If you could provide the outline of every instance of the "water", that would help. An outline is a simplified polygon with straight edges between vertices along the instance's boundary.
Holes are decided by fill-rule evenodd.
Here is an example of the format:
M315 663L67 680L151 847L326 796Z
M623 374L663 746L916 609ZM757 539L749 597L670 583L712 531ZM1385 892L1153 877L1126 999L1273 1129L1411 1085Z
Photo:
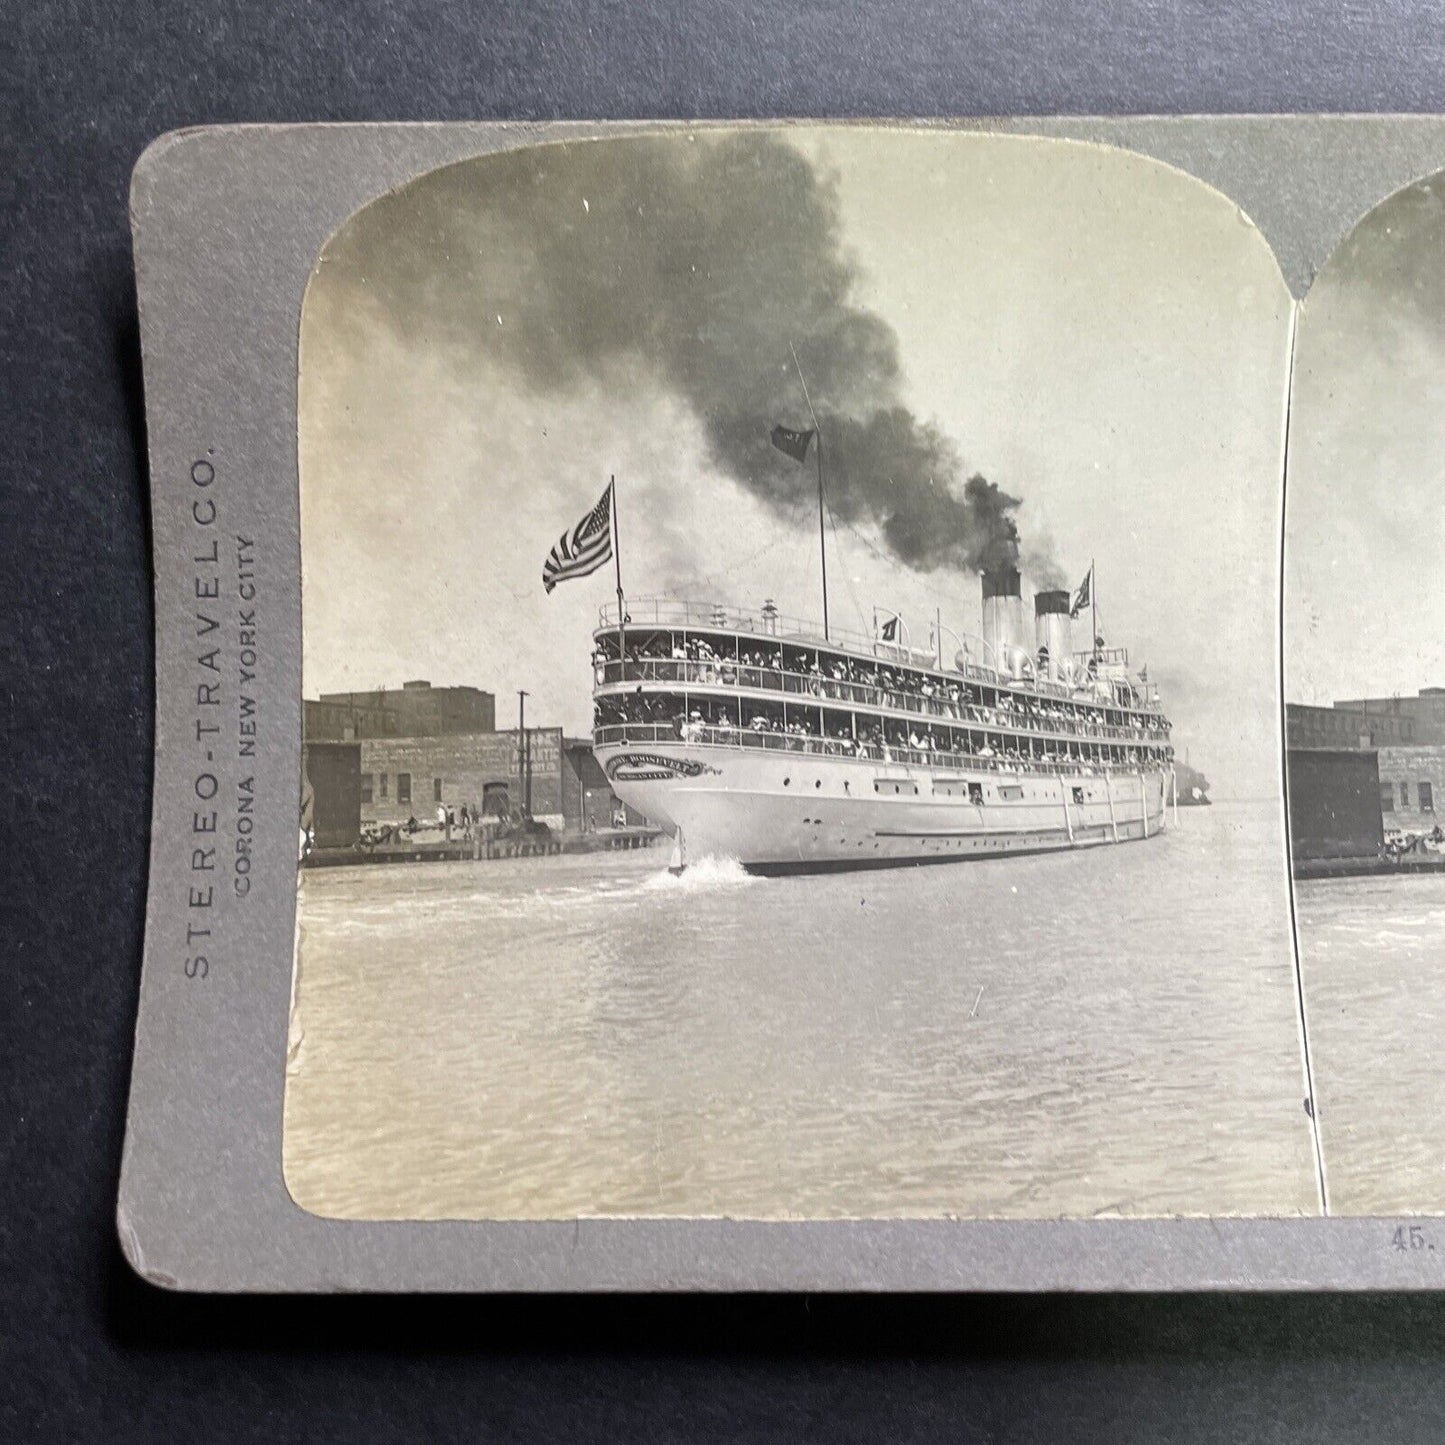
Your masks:
M1445 1213L1445 996L1436 973L1445 936L1445 876L1320 880L1296 885L1299 934L1330 1209L1337 1214Z
M1073 854L773 880L710 862L672 879L663 850L538 860L318 870L304 876L300 960L285 1130L286 1178L299 1203L320 1214L365 1218L549 1218L597 1215L672 1215L783 1218L1310 1213L1319 1205L1304 1089L1278 807L1260 802L1181 811L1179 829L1155 840Z

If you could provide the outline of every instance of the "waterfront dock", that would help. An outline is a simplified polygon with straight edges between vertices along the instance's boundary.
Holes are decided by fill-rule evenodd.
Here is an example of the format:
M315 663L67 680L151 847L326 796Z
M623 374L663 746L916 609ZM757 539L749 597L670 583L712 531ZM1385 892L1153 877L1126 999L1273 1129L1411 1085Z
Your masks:
M313 849L302 862L303 867L333 867L375 864L495 860L628 850L649 847L662 835L659 829L643 827L629 827L582 833L554 834L544 837L499 837L481 836L429 841L392 840L369 848L361 845Z
M1374 856L1331 858L1297 858L1293 864L1293 875L1296 881L1374 876L1437 876L1445 874L1445 855L1425 853L1404 855L1396 858Z

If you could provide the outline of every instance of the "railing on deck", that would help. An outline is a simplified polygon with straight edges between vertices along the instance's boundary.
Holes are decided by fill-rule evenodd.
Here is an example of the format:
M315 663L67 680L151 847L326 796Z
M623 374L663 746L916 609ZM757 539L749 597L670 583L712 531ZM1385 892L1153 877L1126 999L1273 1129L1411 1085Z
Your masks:
M1169 733L1161 729L1082 724L1064 718L997 716L997 710L965 702L840 679L817 673L802 674L720 660L707 662L684 659L648 658L637 660L604 662L597 666L599 688L651 682L731 691L778 692L791 696L902 713L963 725L1019 732L1032 736L1052 736L1131 741L1168 741Z
M872 656L876 647L885 649L881 655L895 656L902 665L905 651L851 629L830 627L827 639L819 622L775 612L753 611L726 604L659 597L628 598L626 603L627 625L631 628L653 626L748 633L773 640L863 652ZM600 607L599 622L602 629L619 626L619 613L615 602Z
M976 771L1057 776L1093 776L1150 771L1150 759L1112 764L1095 761L1048 761L973 755L857 741L739 728L691 725L684 739L672 725L651 723L627 723L598 726L594 730L594 745L649 743L664 743L733 749L745 748L853 759L877 763L923 766L936 770Z
M827 639L817 622L781 614L766 614L720 604L647 597L627 601L627 626L635 631L653 627L715 633L726 632L759 640L821 651L865 656L878 665L910 669L939 676L962 676L991 686L1019 688L1067 700L1075 695L1070 687L1047 679L1015 677L988 665L968 662L963 667L941 666L933 651L908 648L844 628L831 628ZM599 630L612 630L618 627L618 609L614 603L599 608Z
M1074 652L1073 656L1077 665L1085 669L1091 661L1103 666L1118 666L1128 668L1128 649L1124 647L1103 647L1095 649Z
M647 596L626 601L626 627L636 630L652 627L716 633L722 632L803 648L865 656L878 665L905 668L945 678L961 676L984 684L1066 701L1077 701L1090 684L1083 682L1078 687L1038 676L1017 676L994 666L967 662L962 670L944 663L934 652L885 642L877 637L844 628L830 628L827 638L818 622L781 613L739 608L725 603ZM1085 676L1090 660L1100 665L1128 668L1128 649L1122 646L1073 653L1080 676ZM614 602L599 607L599 632L619 627L619 609ZM1125 708L1112 699L1092 699L1097 704Z

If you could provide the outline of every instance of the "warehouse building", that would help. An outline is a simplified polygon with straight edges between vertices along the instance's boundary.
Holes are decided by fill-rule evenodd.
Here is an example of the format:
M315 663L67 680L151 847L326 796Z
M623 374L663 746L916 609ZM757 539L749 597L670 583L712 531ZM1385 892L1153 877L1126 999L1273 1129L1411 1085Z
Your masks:
M1286 727L1287 745L1290 750L1325 749L1367 749L1389 745L1407 745L1417 740L1417 719L1409 712L1371 711L1365 704L1341 702L1331 707L1291 703L1286 705Z
M1445 687L1428 687L1420 690L1417 695L1338 701L1336 706L1371 719L1371 727L1385 729L1393 722L1404 731L1398 736L1390 736L1382 730L1375 745L1410 744L1445 745Z
M405 682L401 688L321 694L318 700L305 700L303 726L305 739L319 741L349 741L374 738L432 737L458 733L495 731L495 695L469 686L434 687L425 679Z
M496 731L494 694L471 687L435 687L421 679L392 690L326 694L303 703L307 773L325 780L315 787L318 816L346 818L326 828L328 838L350 831L353 809L357 810L356 827L434 821L442 806L460 823L464 807L469 818L514 818L525 812L557 831L581 832L644 824L642 816L622 807L595 758L589 738L568 738L556 726Z
M464 732L450 735L363 739L361 743L361 802L364 819L383 824L402 823L413 817L426 822L435 817L438 805L492 818L506 818L529 806L532 816L557 828L564 828L568 810L564 796L562 731L556 728L527 728L525 735L516 730Z
M1445 744L1402 747L1382 747L1378 753L1379 796L1384 828L1388 831L1398 830L1408 834L1428 834L1443 823L1437 809L1445 798Z
M528 728L525 734L517 730L424 737L362 739L360 743L360 796L363 821L381 824L402 823L413 817L422 822L434 820L439 806L447 807L459 820L464 806L469 816L498 819L525 812L557 831L583 832L619 825L640 826L642 817L622 808L593 755L590 739L565 738L560 728Z
M1445 688L1425 688L1417 696L1341 700L1332 707L1286 704L1286 721L1291 853L1295 860L1375 857L1389 835L1427 836L1443 823L1436 810L1445 791Z

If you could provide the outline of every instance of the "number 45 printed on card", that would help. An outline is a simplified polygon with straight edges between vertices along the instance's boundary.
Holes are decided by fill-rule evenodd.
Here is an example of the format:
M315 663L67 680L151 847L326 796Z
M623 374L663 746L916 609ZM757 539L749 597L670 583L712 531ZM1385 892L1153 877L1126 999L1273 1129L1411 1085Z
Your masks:
M1402 1224L1395 1229L1392 1238L1392 1247L1399 1252L1435 1251L1435 1244L1429 1240L1420 1224Z

